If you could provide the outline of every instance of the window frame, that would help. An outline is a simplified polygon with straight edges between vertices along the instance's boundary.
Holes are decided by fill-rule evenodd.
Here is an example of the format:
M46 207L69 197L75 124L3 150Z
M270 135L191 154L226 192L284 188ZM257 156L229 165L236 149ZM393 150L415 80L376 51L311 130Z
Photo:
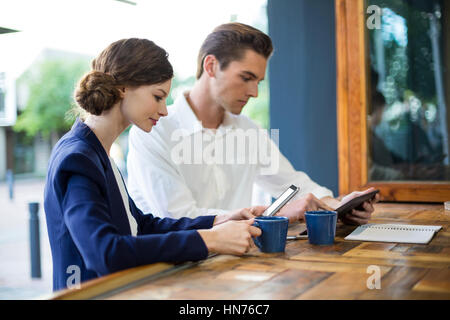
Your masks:
M381 199L385 201L414 202L442 202L450 200L450 181L404 181L368 182L367 110L369 89L367 79L370 70L367 57L368 48L368 36L366 25L365 0L335 0L336 24L337 91L338 164L339 168L339 194L346 194L355 190L360 190L370 187L374 187L380 190Z

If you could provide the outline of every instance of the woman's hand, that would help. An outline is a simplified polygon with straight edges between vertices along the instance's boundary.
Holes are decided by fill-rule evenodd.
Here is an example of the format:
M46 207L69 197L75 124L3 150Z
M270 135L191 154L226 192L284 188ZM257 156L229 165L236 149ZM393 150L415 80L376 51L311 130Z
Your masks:
M251 247L255 247L252 238L253 237L261 236L261 230L253 225L254 219L238 221L229 221L218 225L208 230L198 230L199 233L206 245L210 253L230 254L237 255L242 255L247 252Z
M215 226L231 220L249 220L261 215L267 208L267 206L254 206L252 207L239 209L232 211L228 212L228 213L216 216L215 220L213 225Z
M229 220L247 220L252 219L258 216L262 216L260 215L266 210L268 206L254 206L252 207L239 209L234 211L230 212L230 215Z
M290 223L304 219L304 215L306 211L327 210L333 211L335 210L324 202L315 197L313 194L310 193L297 200L292 201L285 205L276 215L279 216L284 216L288 218Z

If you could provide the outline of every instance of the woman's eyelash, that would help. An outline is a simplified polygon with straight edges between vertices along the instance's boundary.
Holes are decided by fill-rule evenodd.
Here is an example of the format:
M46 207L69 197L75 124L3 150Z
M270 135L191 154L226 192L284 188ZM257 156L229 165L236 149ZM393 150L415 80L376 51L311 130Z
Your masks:
M161 101L162 99L162 97L156 96L157 95L154 96L157 102Z

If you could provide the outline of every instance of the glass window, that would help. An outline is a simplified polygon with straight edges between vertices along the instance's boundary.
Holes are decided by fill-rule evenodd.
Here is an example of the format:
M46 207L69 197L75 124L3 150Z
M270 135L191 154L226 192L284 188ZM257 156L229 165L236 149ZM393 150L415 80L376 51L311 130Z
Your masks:
M368 0L367 5L376 7L380 12L379 22L368 28L369 64L370 69L368 99L368 164L370 181L450 181L449 159L449 144L450 64L450 0L417 0L411 1L389 0Z

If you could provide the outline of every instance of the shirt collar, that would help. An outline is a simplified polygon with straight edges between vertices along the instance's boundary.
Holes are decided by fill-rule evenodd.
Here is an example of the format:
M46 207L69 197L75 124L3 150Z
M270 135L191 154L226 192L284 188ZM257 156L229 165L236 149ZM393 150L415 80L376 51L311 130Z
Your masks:
M204 128L191 108L189 104L186 99L187 92L182 92L177 98L174 103L175 109L176 114L178 118L179 128L184 129L186 136L202 131L209 130ZM237 128L238 115L234 115L227 111L225 111L223 123L217 128L216 133L225 134L227 130Z
M184 91L176 99L174 103L175 108L174 109L175 114L178 120L178 124L179 128L183 129L186 135L190 135L200 131L203 129L201 122L199 121L189 105L186 99Z

